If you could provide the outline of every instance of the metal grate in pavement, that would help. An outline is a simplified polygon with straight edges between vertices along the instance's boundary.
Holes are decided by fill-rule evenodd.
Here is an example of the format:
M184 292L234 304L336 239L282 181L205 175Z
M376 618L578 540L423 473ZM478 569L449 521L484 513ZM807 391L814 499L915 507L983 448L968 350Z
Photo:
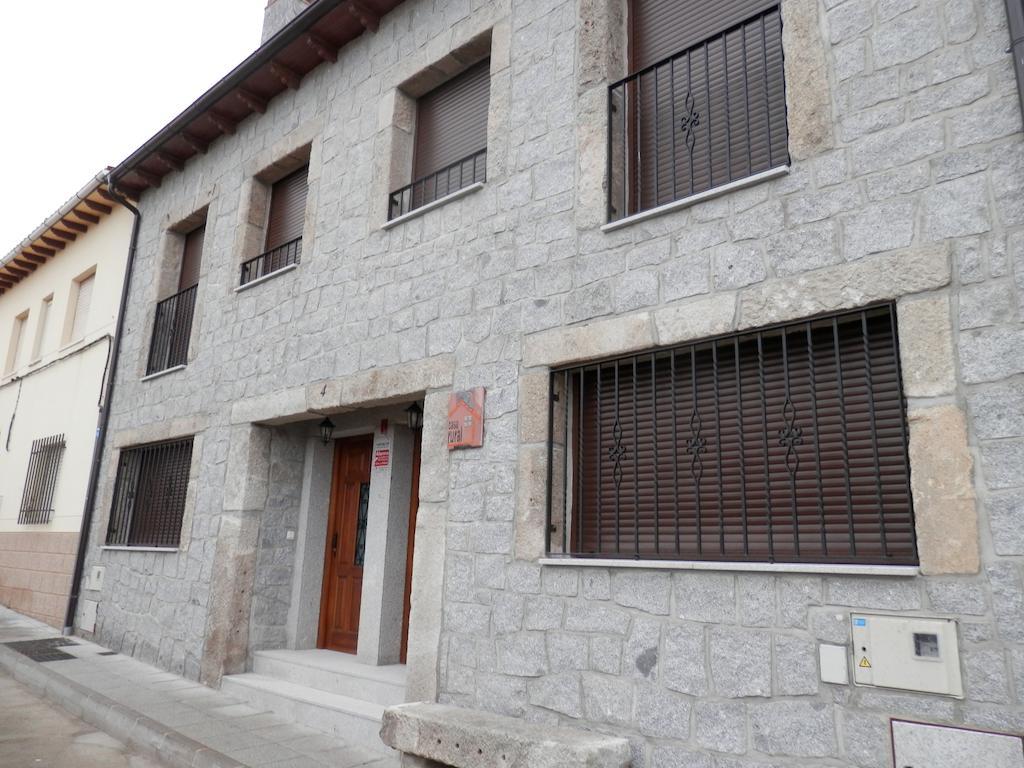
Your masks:
M64 647L79 644L74 641L64 637L57 637L34 640L9 642L4 644L13 650L26 656L35 662L45 662L74 659L75 657L58 649Z

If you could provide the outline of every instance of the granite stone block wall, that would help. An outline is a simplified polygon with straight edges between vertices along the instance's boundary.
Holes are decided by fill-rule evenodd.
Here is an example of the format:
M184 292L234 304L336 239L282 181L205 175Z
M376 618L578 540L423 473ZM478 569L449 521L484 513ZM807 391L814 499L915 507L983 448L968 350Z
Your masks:
M347 407L374 402L413 379L427 405L416 563L424 583L414 594L410 687L420 696L540 722L575 724L630 737L636 767L889 766L888 717L895 716L1004 731L1024 731L1024 187L1024 140L1002 0L782 0L792 164L784 175L680 210L604 231L604 88L623 71L621 9L615 0L410 0L304 80L141 199L144 215L112 422L114 433L141 435L172 429L203 434L194 503L183 548L174 554L100 550L107 510L98 508L89 563L107 566L95 634L101 642L195 678L207 654L217 539L236 473L227 471L235 424L305 416L326 396ZM546 380L550 367L883 301L897 301L922 571L913 576L678 571L542 564L547 472ZM482 190L389 229L381 228L399 113L396 87L490 30L492 83L487 183ZM959 620L965 699L821 684L816 662L819 642L850 644L850 610L948 616ZM294 520L302 444L274 427L267 467L254 457L243 474L264 493L250 505L260 523L250 632L258 648L282 642L291 546L280 536ZM253 176L303 146L310 152L310 195L300 267L236 294ZM164 230L207 204L209 212L196 324L187 370L141 383ZM484 447L447 454L442 448L445 395L452 386L488 388Z

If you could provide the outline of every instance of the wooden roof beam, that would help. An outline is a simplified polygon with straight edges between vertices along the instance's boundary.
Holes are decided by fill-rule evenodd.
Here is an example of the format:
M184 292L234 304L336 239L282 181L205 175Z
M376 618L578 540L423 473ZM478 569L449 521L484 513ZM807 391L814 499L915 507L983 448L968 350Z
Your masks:
M265 114L267 107L267 100L249 90L240 87L236 92L237 97L252 110L261 114Z
M51 258L56 255L56 249L50 248L43 246L32 244L30 247L38 254L45 259L46 258Z
M0 275L0 289L9 289L14 287L15 283L11 281L2 279L2 275Z
M71 220L67 218L62 218L61 223L70 230L79 233L83 233L87 232L88 228L86 225Z
M43 264L47 261L46 257L26 251L21 252L21 257L27 260L36 264Z
M323 60L332 63L337 62L337 47L332 44L323 38L313 33L307 33L305 37L306 42L317 54Z
M47 246L56 250L62 250L66 247L66 243L62 240L55 238L44 236L40 238Z
M205 116L218 130L227 135L234 135L237 124L232 120L221 113L210 110Z
M8 272L18 280L28 276L30 273L28 270L22 269L9 262L5 267Z
M18 257L12 259L12 263L26 270L30 273L35 271L39 265Z
M174 171L181 171L184 167L184 162L180 159L167 151L159 150L155 154L157 159L171 170Z
M379 27L380 16L374 11L366 6L359 0L349 0L346 4L346 8L362 25L367 31L376 32Z
M180 135L181 140L195 152L202 155L206 153L208 149L208 144L194 134L184 130Z
M101 214L108 215L112 213L113 208L110 206L87 198L83 201L85 205L93 211Z
M98 224L100 219L96 215L83 211L76 207L72 211L73 214L80 219L90 224Z
M50 228L50 232L63 240L74 242L78 236L74 233L66 230L60 229L55 226Z
M145 169L141 167L137 166L130 171L140 178L150 187L158 188L161 183L161 176Z
M301 80L301 76L297 73L285 65L277 61L272 61L270 65L271 72L287 87L293 90L298 90Z

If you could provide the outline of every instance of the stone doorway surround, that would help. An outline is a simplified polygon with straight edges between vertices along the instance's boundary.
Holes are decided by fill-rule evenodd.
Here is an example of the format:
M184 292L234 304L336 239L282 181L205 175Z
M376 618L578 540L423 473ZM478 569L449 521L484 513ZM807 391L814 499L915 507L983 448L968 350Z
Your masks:
M374 474L371 481L371 517L375 505L406 520L413 435L395 416L396 407L420 399L424 404L423 446L421 456L420 502L415 535L407 694L409 700L435 700L438 688L438 652L441 627L448 483L448 459L446 443L447 396L454 378L454 358L448 355L323 381L236 402L231 412L232 430L228 458L225 515L214 565L211 606L207 624L212 638L235 638L233 642L208 642L204 652L204 680L215 685L223 674L244 671L249 650L236 619L250 614L258 526L238 526L240 535L231 537L233 510L252 510L240 517L254 522L267 499L270 434L273 428L321 418L328 413L336 425L335 437L366 432L367 424L378 424L381 414L390 414L393 458L386 474ZM325 535L333 449L311 434L306 442L301 519L307 522L297 533L296 565L292 609L289 615L289 647L315 647ZM406 527L383 521L367 531L367 549L384 553L374 568L366 557L358 659L372 665L397 661L401 626ZM314 622L310 628L310 600L316 603ZM367 617L376 611L377 621Z
M404 562L407 548L409 496L412 472L413 434L400 420L404 415L400 408L377 408L333 417L335 424L334 440L325 445L313 428L305 443L305 457L290 604L287 627L289 649L299 650L316 648L320 613L335 441L342 438L372 434L374 447L389 445L390 461L386 467L371 467L369 506L357 655L360 662L371 665L393 664L398 662L402 603L404 599ZM380 430L382 419L388 419L387 433Z

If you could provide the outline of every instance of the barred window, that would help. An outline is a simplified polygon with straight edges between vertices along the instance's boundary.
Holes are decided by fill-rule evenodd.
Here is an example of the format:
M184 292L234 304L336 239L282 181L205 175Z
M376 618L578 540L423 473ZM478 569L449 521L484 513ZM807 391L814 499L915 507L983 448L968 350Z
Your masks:
M917 558L907 456L907 430L899 367L894 306L886 305L558 371L552 377L548 552L591 557L777 562L916 564Z
M32 447L21 503L18 524L44 524L49 522L54 509L54 497L65 446L64 434L34 440Z
M193 437L158 443L122 450L120 454L106 541L107 546L175 547L179 544L192 457Z

